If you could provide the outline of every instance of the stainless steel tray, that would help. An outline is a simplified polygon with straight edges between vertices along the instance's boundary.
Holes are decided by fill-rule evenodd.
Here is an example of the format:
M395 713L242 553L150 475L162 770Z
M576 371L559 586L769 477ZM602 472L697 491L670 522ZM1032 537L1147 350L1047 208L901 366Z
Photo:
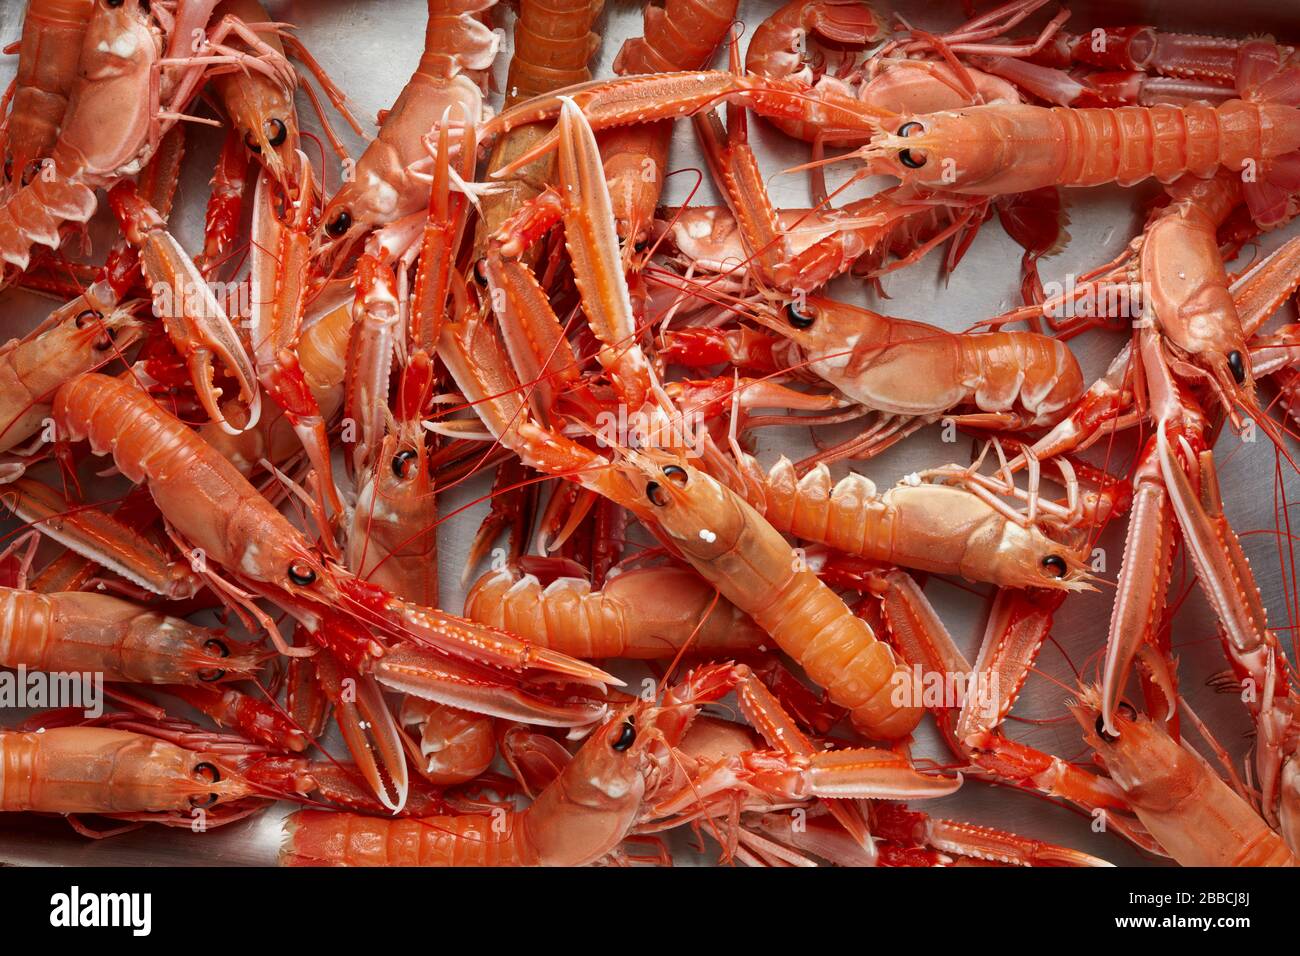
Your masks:
M298 25L299 35L343 89L368 114L390 106L419 59L426 8L422 0L302 0L270 4L277 18ZM0 814L0 865L241 865L274 863L285 806L252 819L200 835L154 827L97 843L79 838L60 820ZM940 273L937 255L886 278L884 311L961 330L1018 302L1020 249L992 222L982 230L960 267L948 278ZM1044 649L1016 710L1009 733L1068 759L1087 759L1087 750L1064 706L1077 671L1094 678L1105 638L1113 590L1106 586L1098 593L1071 597L1057 616L1053 643ZM1275 537L1275 453L1266 440L1246 444L1228 432L1216 448L1230 520L1239 531L1263 531L1243 538L1275 625L1288 646L1292 634ZM1078 848L1122 865L1151 864L1116 836L1093 833L1086 818L1029 795L970 781L954 796L924 804L929 813L991 825ZM1230 8L1202 0L1122 3L1073 1L1072 31L1103 24L1150 23L1176 31L1244 35L1272 32L1284 39L1300 39L1300 9L1268 0L1239 0ZM1250 723L1235 696L1221 697L1205 685L1209 677L1226 669L1213 618L1194 587L1174 625L1183 691L1239 761L1249 746ZM1101 189L1069 193L1071 239L1065 250L1040 264L1044 280L1061 280L1115 255L1139 228L1138 202L1147 190ZM196 249L220 136L212 130L195 129L172 223L186 247ZM968 444L943 444L936 427L857 468L883 487L919 468L967 458ZM931 579L925 590L968 655L976 653L987 608L987 591L944 579ZM808 206L806 179L778 172L807 159L807 150L757 121L750 128L779 206ZM596 74L606 77L623 38L641 34L641 5L609 0ZM487 505L479 504L444 525L439 545L444 568L463 568L469 543ZM12 289L0 295L5 337L23 332L49 311L49 301ZM914 24L937 29L960 21L960 3L899 1L894 5ZM1091 334L1071 342L1089 379L1102 371L1120 344L1115 335ZM811 448L805 431L771 431L762 434L760 458L768 463L782 450L805 454ZM687 124L679 124L671 160L674 169L705 169ZM0 4L0 36L7 44L19 34L24 4L6 0ZM1124 533L1122 521L1101 539L1109 582L1118 570ZM740 13L749 34L778 4L772 0L742 0ZM944 761L950 757L927 723L918 733L915 753ZM449 493L445 512L488 491L487 477ZM456 573L443 574L443 606L458 610L464 597ZM877 302L859 283L840 279L832 294L849 301ZM670 178L666 202L684 202L697 177L686 174ZM502 7L497 17L506 37L497 75L504 79L513 14ZM1264 239L1263 250L1272 249L1297 231L1294 226ZM706 177L695 204L719 202ZM1284 468L1286 498L1300 493L1300 482ZM309 107L299 102L305 127L320 132ZM13 59L0 63L0 84L9 82ZM859 187L872 192L884 181Z

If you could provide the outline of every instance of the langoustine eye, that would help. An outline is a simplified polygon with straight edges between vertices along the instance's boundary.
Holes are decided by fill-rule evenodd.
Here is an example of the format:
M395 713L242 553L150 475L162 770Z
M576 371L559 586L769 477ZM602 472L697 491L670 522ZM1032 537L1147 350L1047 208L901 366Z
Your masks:
M341 209L335 216L326 226L326 231L331 237L338 238L346 234L351 227L353 221L350 212L346 209Z
M611 744L611 748L618 752L625 752L632 746L636 738L636 730L633 722L630 718L625 720L621 728L619 735Z
M291 582L302 587L308 587L316 581L317 576L314 570L307 563L300 561L291 563L288 569L288 576Z
M1234 350L1227 355L1227 362L1231 373L1237 384L1244 384L1246 376L1243 358L1241 352Z
M669 502L660 483L653 481L647 483L645 492L648 499L651 503L658 507L665 507Z
M907 148L899 150L898 159L903 165L913 169L919 169L926 165L926 158L924 153L919 153ZM901 137L908 137L914 132L923 132L923 126L919 122L909 121L898 128L897 135Z
M412 464L418 459L417 453L410 449L404 449L395 454L390 464L393 475L400 480L406 480L413 476Z
M287 137L287 127L283 120L276 118L272 118L265 121L264 131L266 135L268 143L273 147L278 147L286 141Z
M214 784L221 781L221 774L218 768L210 762L204 761L195 765L192 772L195 779L205 783ZM196 809L203 809L215 805L219 799L219 795L215 792L210 792L202 797L191 797L189 803Z

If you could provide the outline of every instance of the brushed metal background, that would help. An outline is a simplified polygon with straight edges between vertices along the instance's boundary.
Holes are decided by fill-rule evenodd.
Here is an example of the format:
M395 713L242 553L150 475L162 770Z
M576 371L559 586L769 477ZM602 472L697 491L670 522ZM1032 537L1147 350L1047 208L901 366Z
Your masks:
M277 18L297 25L301 37L365 117L391 105L419 59L426 9L422 0L288 0L269 5ZM0 814L0 865L253 865L274 863L285 806L252 819L200 835L154 827L98 843L77 837L62 820ZM1020 250L993 221L980 232L964 261L951 277L941 275L938 256L886 277L884 302L850 279L835 282L833 295L959 331L1018 302ZM1064 707L1077 672L1095 681L1114 591L1107 585L1098 593L1072 597L1057 615L1053 641L1043 651L1008 728L1011 735L1068 759L1087 759L1087 751ZM1226 432L1216 449L1230 519L1243 538L1275 626L1294 653L1276 534L1278 494L1296 497L1300 483L1286 468L1279 488L1274 450L1264 438L1249 444ZM1081 849L1122 865L1154 864L1115 836L1091 832L1088 819L1028 795L970 780L956 795L923 806L933 814L996 826ZM1300 38L1300 9L1292 2L1238 0L1230 8L1203 0L1128 3L1075 1L1069 27L1073 32L1099 24L1152 23L1171 30L1245 36L1271 31L1286 41ZM1239 761L1249 746L1250 723L1237 698L1215 695L1205 681L1225 668L1212 616L1189 578L1175 570L1175 591L1192 590L1176 620L1174 636L1184 694ZM1070 241L1063 251L1040 263L1044 281L1061 280L1114 256L1140 227L1138 204L1151 188L1109 188L1069 192ZM173 217L172 228L187 248L198 248L210 176L220 146L220 132L195 127ZM884 488L913 470L969 458L969 441L944 445L936 426L857 468ZM970 658L977 650L987 608L987 589L932 577L925 590ZM807 159L807 149L755 120L750 127L778 206L807 206L810 202L805 178L779 172ZM458 610L464 597L458 578L485 504L478 504L442 526L443 606ZM609 0L601 25L605 41L596 60L597 75L607 76L622 39L641 34L641 4ZM674 141L671 166L684 172L669 179L666 203L684 202L704 167L688 124L680 123ZM21 334L49 311L49 301L14 289L0 294L4 337ZM960 22L960 3L898 0L893 6L916 25L936 29ZM1102 371L1123 340L1115 335L1091 334L1071 342L1089 380ZM812 449L806 430L765 430L760 437L760 459L769 464L781 450L797 457ZM0 0L0 42L9 43L19 36L24 3ZM1124 526L1120 522L1103 537L1107 582L1114 582L1122 551ZM917 733L915 754L944 762L951 759L927 721ZM484 476L444 496L446 513L489 490ZM780 4L767 0L741 0L740 17L751 29ZM506 38L496 73L503 82L514 15L502 6L497 16ZM1132 445L1121 441L1110 464L1117 469L1131 460ZM301 95L298 104L305 129L320 132L315 117ZM720 200L706 178L693 202L714 204ZM1294 226L1264 239L1263 250L1273 249L1297 230ZM9 83L15 60L0 61L0 83ZM338 183L338 165L329 153L328 188ZM872 192L887 181L873 179L858 189ZM338 123L357 156L361 145ZM1294 322L1294 308L1287 306L1282 319ZM17 718L0 712L0 725Z

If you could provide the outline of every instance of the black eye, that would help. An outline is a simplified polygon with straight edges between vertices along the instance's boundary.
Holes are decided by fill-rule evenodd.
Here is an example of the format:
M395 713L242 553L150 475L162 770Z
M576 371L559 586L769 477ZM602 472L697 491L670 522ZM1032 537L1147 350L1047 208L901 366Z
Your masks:
M210 638L202 646L204 650L215 654L221 658L227 658L231 655L228 646L223 642L214 638ZM219 681L227 672L222 669L203 671L199 673L199 679L204 682L212 682Z
M611 745L613 750L620 752L625 752L632 746L636 738L636 730L634 724L630 718L624 721L619 736L615 739Z
M676 465L670 465L663 468L664 475L674 482L679 487L685 487L687 483L688 478L686 470Z
M97 322L103 319L102 313L96 310L90 309L86 309L79 313L73 322L78 329L83 329L92 321Z
M900 162L909 168L918 169L924 166L926 162L924 155L917 157L910 149L904 149L899 151L898 157ZM910 121L900 126L896 134L901 137L908 137L914 132L924 131L921 123L914 121Z
M414 450L406 449L397 453L393 458L391 462L391 468L395 477L404 480L410 477L410 464L418 458L417 454Z
M1098 736L1108 742L1113 742L1119 739L1118 735L1111 734L1106 731L1103 717L1099 714L1095 723L1095 730Z
M117 8L122 6L125 0L105 0L105 5L110 8Z
M261 147L253 137L252 131L250 130L245 132L244 141L247 149L254 154L261 154Z
M910 149L904 149L899 151L898 158L903 165L913 169L919 169L925 166L926 162L924 156L917 158Z
M267 140L272 147L278 147L284 143L287 137L287 126L283 121L277 118L273 118L266 121L264 129L267 135Z
M106 351L111 348L115 340L115 334L113 329L109 328L105 328L103 335L97 338L92 347L96 351L101 352Z
M794 327L800 329L808 329L813 325L815 320L813 316L800 311L793 303L789 303L786 307L786 314L789 324Z
M315 582L316 578L316 573L311 567L303 562L295 562L288 568L288 577L294 584L304 587L308 586Z
M1228 366L1235 381L1239 384L1244 384L1246 375L1242 354L1238 351L1234 350L1228 354L1227 358Z
M668 498L664 495L662 486L657 482L652 481L647 483L646 488L646 496L652 503L658 507L665 507L668 503Z
M343 236L351 228L352 222L351 214L345 209L339 211L335 217L326 226L326 230L328 234L336 238Z
M209 783L218 783L221 779L221 775L217 767L211 763L204 761L195 765L192 772L193 776L198 780ZM190 797L190 805L195 808L203 808L211 806L217 802L219 798L217 793L209 793L204 798Z
M1064 577L1068 570L1068 566L1065 560L1059 555L1048 555L1042 559L1041 564L1052 576L1059 578Z

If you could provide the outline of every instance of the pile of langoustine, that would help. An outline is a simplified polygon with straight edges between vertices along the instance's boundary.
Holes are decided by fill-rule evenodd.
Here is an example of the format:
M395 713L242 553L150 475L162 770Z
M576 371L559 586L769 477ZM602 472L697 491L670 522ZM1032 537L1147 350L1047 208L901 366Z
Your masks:
M684 827L743 863L1099 865L1091 856L979 824L934 818L909 805L988 780L1074 807L1145 851L1191 865L1290 865L1300 841L1300 730L1294 674L1223 508L1211 449L1220 430L1251 421L1284 448L1296 379L1294 329L1261 330L1300 283L1300 239L1231 277L1224 258L1292 217L1300 184L1300 65L1272 39L1228 41L1129 27L1072 36L1068 10L1015 0L938 35L847 0L794 0L755 26L740 62L735 0L668 0L620 50L613 78L590 78L600 2L519 0L503 109L488 108L499 40L491 0L429 0L424 57L355 162L329 120L369 132L303 44L253 0L32 0L5 119L0 245L6 280L64 300L40 327L2 352L3 500L22 525L6 542L0 666L103 675L115 708L97 719L63 707L0 734L0 810L60 814L90 836L148 823L211 828L291 800L282 859L302 865L670 863L665 833ZM1064 600L1093 581L1085 558L1098 526L1120 516L1129 526L1100 677L1070 695L1092 763L1070 762L1012 739L1001 729ZM950 268L993 212L1025 249L1024 304L965 335L835 302L820 287L846 273L868 281L943 249ZM1057 187L1163 183L1141 236L1067 295L1142 290L1141 317L1105 313L1063 323L1033 264L1058 244ZM1219 622L1224 655L1256 731L1249 767L1199 757L1184 732L1211 733L1181 699L1166 607L1176 553L1184 555ZM438 495L484 470L496 475L468 575L505 539L458 614L438 608ZM832 482L829 465L866 458L940 420L977 436L986 452L973 464L940 463L883 491L855 472ZM188 121L198 114L227 129L201 250L185 250L167 226ZM750 111L808 145L815 208L774 210L746 136ZM956 576L997 587L979 659L964 659L913 574ZM660 207L674 119L689 116L725 208ZM928 708L954 759L940 768L909 757L908 738L924 716L921 676L975 675L993 693ZM761 426L858 424L856 437L765 469L748 450ZM1132 331L1107 373L1087 387L1067 340L1094 325ZM350 175L327 197L295 118L300 91ZM121 229L90 266L58 250L84 231L104 194ZM821 173L830 158L899 184L841 205ZM1079 454L1127 429L1143 436L1132 472L1115 476ZM658 677L640 695L601 666L612 658L644 659ZM102 454L135 488L108 500L90 495ZM185 619L217 607L248 639ZM1257 381L1281 393L1276 418L1258 404ZM331 720L348 754L319 747ZM635 525L651 544L624 553Z

